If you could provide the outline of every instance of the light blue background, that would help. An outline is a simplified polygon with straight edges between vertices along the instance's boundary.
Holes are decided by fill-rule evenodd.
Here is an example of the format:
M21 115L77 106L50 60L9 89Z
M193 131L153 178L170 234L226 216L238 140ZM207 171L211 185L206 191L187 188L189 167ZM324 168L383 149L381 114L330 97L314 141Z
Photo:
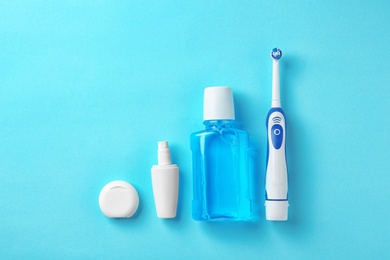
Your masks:
M389 133L390 129L390 50L390 1L228 1L165 1L1 1L0 7L0 259L61 258L206 259L381 259L390 257L390 185ZM262 204L266 146L265 117L270 105L271 91L271 62L269 51L276 46L282 49L282 101L288 120L288 158L290 174L290 220L284 223L266 222L263 216L256 223L201 223L191 220L192 180L189 134L202 128L203 88L212 85L228 85L233 87L238 122L248 131L259 154L257 161L260 177L258 198ZM178 217L174 221L156 218L150 178L150 167L156 163L156 143L166 139L170 142L173 161L181 167ZM99 190L108 182L117 179L129 180L140 194L140 208L136 217L122 220L107 219L100 212L98 202Z

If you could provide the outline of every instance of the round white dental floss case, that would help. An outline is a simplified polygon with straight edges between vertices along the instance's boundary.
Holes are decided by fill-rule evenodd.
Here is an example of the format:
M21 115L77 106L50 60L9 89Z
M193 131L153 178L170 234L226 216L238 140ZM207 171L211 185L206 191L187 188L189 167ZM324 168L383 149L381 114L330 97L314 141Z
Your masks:
M135 188L129 183L121 180L116 180L118 181L113 181L104 186L100 193L99 198L99 205L101 210L104 215L110 218L128 218L134 215L137 210L139 203L139 197L137 192Z

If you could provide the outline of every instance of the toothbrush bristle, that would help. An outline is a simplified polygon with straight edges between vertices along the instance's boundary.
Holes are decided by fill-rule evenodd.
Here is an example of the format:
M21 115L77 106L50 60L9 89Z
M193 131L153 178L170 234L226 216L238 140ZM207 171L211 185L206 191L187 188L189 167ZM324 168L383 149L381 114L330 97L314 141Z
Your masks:
M270 54L271 54L271 57L276 60L279 60L282 56L282 52L281 50L277 48L273 48Z

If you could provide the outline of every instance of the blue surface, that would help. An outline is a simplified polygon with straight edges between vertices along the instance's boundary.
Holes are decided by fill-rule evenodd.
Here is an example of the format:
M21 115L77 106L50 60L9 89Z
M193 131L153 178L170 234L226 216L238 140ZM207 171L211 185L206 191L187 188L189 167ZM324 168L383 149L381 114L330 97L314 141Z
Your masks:
M390 112L390 53L387 46L390 41L390 1L379 1L171 1L0 1L0 259L109 258L154 259L382 259L390 257L389 150ZM263 217L255 223L200 223L191 220L192 181L189 134L202 128L202 97L204 88L213 85L230 85L234 90L237 118L252 137L254 147L258 150L259 200L264 200L263 181L266 152L266 131L264 123L271 101L271 77L272 61L269 55L274 46L284 51L281 63L281 98L288 122L288 144L290 220L284 223L266 222ZM178 217L174 221L156 218L151 186L150 167L156 163L157 140L169 140L173 159L180 167L180 192ZM106 219L100 212L97 201L100 189L108 182L117 179L128 180L139 190L141 206L136 218L121 220Z

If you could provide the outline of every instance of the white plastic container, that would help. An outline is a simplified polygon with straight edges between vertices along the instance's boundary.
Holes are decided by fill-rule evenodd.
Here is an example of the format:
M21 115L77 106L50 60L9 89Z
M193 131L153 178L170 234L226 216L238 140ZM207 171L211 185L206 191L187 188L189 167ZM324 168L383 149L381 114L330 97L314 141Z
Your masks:
M157 216L160 218L174 218L176 217L178 198L179 174L179 167L175 164L171 164L170 152L167 141L158 142L158 165L154 165L151 169L152 184L155 203Z

